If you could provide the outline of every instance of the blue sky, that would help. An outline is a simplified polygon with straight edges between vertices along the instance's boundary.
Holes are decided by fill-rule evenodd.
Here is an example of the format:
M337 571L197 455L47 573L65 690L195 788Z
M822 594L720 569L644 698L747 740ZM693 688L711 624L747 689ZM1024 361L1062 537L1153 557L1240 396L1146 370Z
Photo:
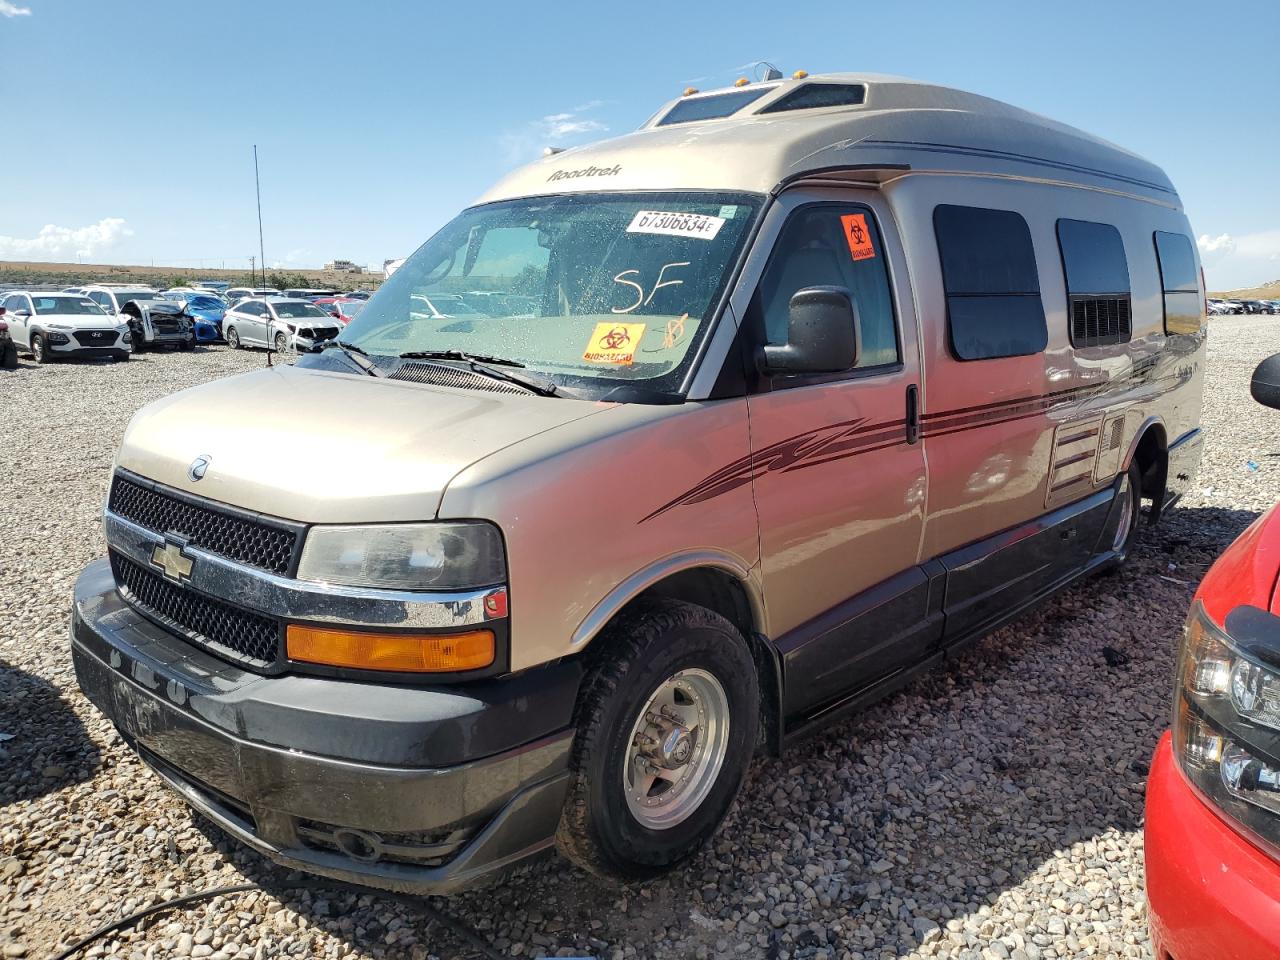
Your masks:
M0 258L87 261L245 267L257 247L251 145L260 147L267 262L278 266L315 266L335 256L372 264L408 253L502 173L550 144L571 145L631 130L691 81L704 89L731 83L752 61L769 60L786 71L868 70L923 78L1003 99L1116 141L1163 166L1178 187L1198 236L1211 288L1232 287L1280 278L1280 28L1279 2L1022 2L798 5L794 3L529 3L331 2L324 0L217 3L79 0L0 0L0 114L7 144L0 152Z

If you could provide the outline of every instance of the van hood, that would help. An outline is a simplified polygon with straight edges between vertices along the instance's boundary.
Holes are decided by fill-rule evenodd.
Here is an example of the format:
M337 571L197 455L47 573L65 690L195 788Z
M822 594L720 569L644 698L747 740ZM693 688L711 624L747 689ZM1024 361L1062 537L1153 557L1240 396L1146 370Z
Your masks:
M116 461L120 467L191 494L295 521L333 523L425 520L436 516L446 485L465 467L521 440L607 410L615 405L574 399L498 394L279 366L187 389L143 407L130 421ZM203 478L192 481L187 472L198 456L210 460Z

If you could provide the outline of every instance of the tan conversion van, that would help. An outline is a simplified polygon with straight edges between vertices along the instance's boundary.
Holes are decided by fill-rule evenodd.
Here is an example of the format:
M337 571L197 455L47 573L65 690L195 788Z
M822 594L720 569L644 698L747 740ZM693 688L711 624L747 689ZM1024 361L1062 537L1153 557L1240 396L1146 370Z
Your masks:
M1188 487L1197 468L1204 350L1203 289L1190 229L1173 186L1155 165L1081 132L984 97L890 77L835 74L682 96L631 135L543 159L509 176L411 255L335 341L298 362L208 384L150 404L133 419L120 449L103 518L108 555L83 571L73 599L72 650L80 686L164 780L236 838L280 862L321 874L405 891L450 892L554 846L603 876L643 879L690 857L728 813L750 759L891 690L1075 579L1125 561L1146 499L1153 521ZM267 409L324 409L325 417L261 417Z

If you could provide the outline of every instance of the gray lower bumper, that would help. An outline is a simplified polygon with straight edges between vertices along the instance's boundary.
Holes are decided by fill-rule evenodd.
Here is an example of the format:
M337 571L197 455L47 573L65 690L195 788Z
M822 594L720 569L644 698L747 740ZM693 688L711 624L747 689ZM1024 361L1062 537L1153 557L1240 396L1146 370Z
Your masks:
M563 729L492 755L439 767L401 766L324 755L247 738L263 708L283 724L298 724L299 742L356 745L376 736L376 706L406 693L405 688L298 677L268 678L236 670L169 634L125 605L115 590L108 566L97 562L85 570L77 584L71 622L72 655L80 687L156 771L190 803L239 840L282 864L333 878L412 893L448 894L550 847L566 791L571 730ZM476 710L476 696L467 690L409 689L421 737L388 719L388 740L428 742L439 738L441 725L456 724L464 705L481 714L512 708L493 698ZM280 702L297 701L299 684L332 692L328 711L323 698L312 701L311 712L282 712ZM528 736L529 726L512 722L508 737ZM333 738L316 737L316 728L333 730ZM276 740L288 740L287 731L272 730Z

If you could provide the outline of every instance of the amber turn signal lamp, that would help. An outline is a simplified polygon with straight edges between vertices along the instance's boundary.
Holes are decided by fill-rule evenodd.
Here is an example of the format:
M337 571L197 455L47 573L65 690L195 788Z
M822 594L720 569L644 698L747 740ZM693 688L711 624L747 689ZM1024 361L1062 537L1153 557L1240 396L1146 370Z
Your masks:
M468 671L490 666L495 660L495 638L493 632L486 630L437 635L357 632L292 624L287 627L286 648L288 657L293 660L339 667L394 672L434 673Z

